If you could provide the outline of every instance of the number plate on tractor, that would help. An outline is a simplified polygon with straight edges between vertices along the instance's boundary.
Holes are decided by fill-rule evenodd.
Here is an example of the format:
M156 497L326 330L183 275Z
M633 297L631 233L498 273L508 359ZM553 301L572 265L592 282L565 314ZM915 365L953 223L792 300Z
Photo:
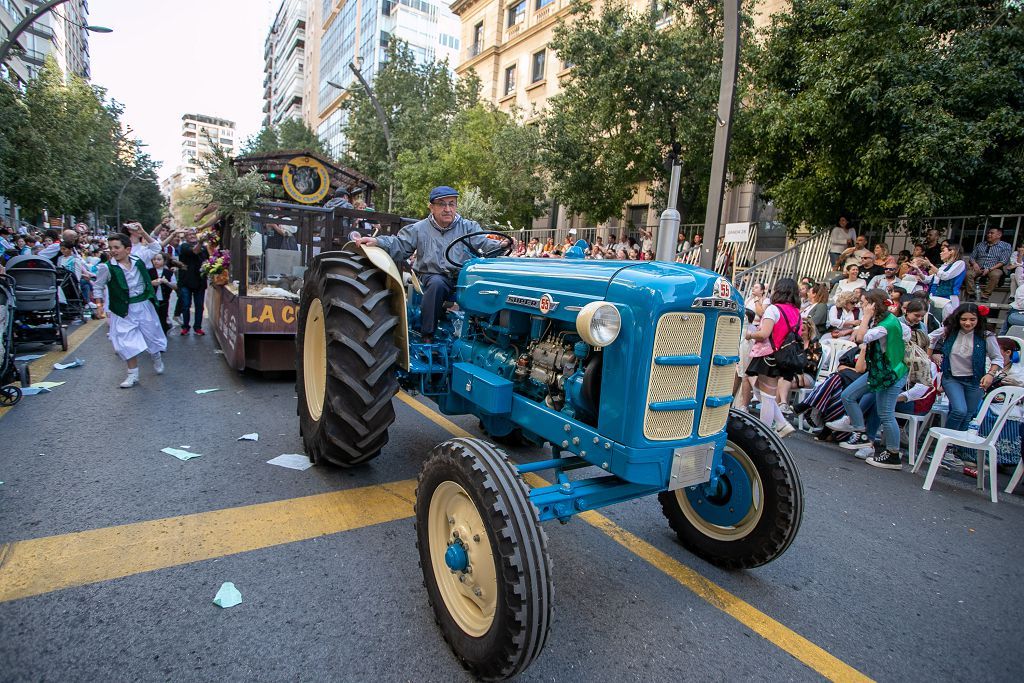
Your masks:
M701 483L707 482L710 478L715 449L715 443L708 443L699 445L674 449L670 479L667 490L673 490Z

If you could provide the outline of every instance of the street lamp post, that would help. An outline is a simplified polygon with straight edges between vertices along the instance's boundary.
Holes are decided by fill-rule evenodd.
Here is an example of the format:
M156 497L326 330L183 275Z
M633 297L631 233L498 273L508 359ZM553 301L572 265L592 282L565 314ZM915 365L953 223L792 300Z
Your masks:
M17 44L17 39L28 27L45 13L68 0L50 0L39 6L36 10L29 14L17 24L0 46L0 65L5 62L11 50ZM101 26L86 25L81 27L91 32L102 33L109 33L112 29Z
M365 91L374 109L375 113L384 135L389 163L393 172L395 160L390 129L383 109L370 86L355 63L350 62L349 67ZM392 212L393 194L393 181L389 179L388 198L388 212ZM334 81L326 80L328 85L343 91L347 89Z
M138 177L139 177L140 170L135 170L123 184L117 196L116 203L116 229L121 230L121 219L120 210L123 194L130 182Z

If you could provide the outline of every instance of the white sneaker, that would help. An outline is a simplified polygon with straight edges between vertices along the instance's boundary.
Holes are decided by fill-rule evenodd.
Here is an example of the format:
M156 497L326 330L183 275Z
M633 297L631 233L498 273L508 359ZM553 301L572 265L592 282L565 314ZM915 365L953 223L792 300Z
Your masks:
M867 458L875 456L876 452L873 444L870 444L859 449L853 454L856 459L866 460Z
M162 357L153 357L153 366L154 370L157 375L162 375L165 370L165 366Z
M788 403L780 403L779 406L780 410L784 415L789 416L793 415L793 411Z
M826 422L825 426L835 432L853 432L854 430L848 415L844 415L841 419L832 421Z
M797 430L790 423L786 422L782 426L775 429L776 433L779 438L785 438Z
M139 383L139 378L137 374L129 374L123 382L118 386L121 388L131 388Z
M172 318L172 321L174 324L179 326L182 325L182 316L178 315L174 315Z

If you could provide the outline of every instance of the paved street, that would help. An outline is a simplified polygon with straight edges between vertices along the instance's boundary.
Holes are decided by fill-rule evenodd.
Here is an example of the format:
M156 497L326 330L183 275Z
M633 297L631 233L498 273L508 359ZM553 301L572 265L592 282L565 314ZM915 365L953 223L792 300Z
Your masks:
M369 467L348 471L320 466L301 472L265 464L276 455L301 452L292 379L235 373L226 366L211 337L171 337L166 376L156 377L145 360L138 388L118 390L124 372L98 322L91 322L72 337L80 345L66 355L86 360L83 368L52 372L47 380L67 382L0 415L0 680L467 680L434 625L417 562L412 521L412 493L420 462L431 447L461 430L477 435L475 418L447 421L418 400L402 395L388 447ZM799 465L807 499L803 526L790 550L772 565L746 572L724 572L692 556L677 543L653 498L624 503L584 520L547 525L554 568L555 616L547 646L523 680L857 680L1019 680L1021 668L1024 496L1002 494L996 506L964 480L941 479L930 493L921 490L922 475L874 470L832 446L798 435L787 440ZM211 603L223 581L233 581L243 595L242 605L224 610ZM203 456L183 463L159 450L186 445ZM36 364L35 381L60 357L58 352ZM259 442L236 441L247 432L259 432ZM516 450L518 460L537 455Z

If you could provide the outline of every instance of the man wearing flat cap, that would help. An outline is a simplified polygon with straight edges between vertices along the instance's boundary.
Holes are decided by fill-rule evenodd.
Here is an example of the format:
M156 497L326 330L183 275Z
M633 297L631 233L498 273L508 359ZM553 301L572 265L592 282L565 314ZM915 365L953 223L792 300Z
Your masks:
M454 292L457 273L444 257L445 251L453 241L467 235L480 233L480 237L473 240L473 248L484 249L494 246L477 222L464 218L457 213L458 192L448 185L432 188L429 197L429 215L422 220L404 227L395 236L361 237L355 242L368 246L378 246L386 250L396 263L406 260L416 252L414 269L423 289L421 332L424 343L431 343L444 303ZM451 257L460 264L469 258L469 253L462 244L453 250Z

